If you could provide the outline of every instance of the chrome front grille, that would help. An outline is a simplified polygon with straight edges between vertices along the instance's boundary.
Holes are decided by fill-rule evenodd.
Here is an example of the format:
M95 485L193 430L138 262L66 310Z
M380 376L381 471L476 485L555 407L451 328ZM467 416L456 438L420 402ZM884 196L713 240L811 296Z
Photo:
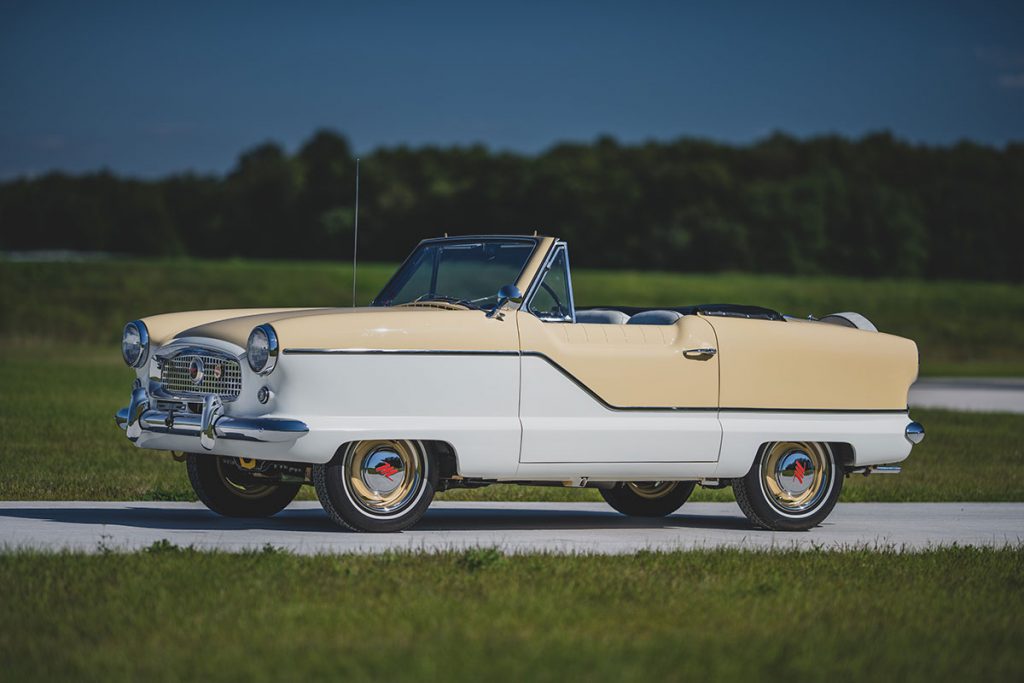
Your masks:
M242 384L242 374L239 362L201 349L188 349L170 357L160 358L160 382L167 393L177 397L201 399L209 394L215 394L225 401L235 400L240 395Z

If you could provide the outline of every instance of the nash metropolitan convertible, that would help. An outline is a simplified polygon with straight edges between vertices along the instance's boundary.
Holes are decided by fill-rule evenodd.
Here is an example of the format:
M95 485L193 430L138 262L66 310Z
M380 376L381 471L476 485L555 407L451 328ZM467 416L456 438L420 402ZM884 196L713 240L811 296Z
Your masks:
M136 374L129 405L115 416L128 438L141 448L170 451L185 464L197 497L220 515L251 517L273 515L291 502L302 484L312 484L331 520L358 531L398 531L420 520L437 490L505 483L596 488L613 508L627 515L666 516L679 509L696 486L733 487L740 508L755 525L772 530L803 530L819 524L833 509L847 474L895 472L925 431L908 416L907 393L919 370L915 342L880 332L862 316L852 312L799 320L761 307L717 304L648 309L619 306L575 308L566 243L550 237L488 236L430 239L420 243L369 307L218 310L163 314L127 323L123 333L123 357Z

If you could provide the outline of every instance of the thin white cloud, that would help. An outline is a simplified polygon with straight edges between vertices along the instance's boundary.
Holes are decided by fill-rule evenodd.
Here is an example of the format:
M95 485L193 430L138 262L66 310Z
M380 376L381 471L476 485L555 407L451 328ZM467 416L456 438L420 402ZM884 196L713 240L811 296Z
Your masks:
M998 77L996 82L999 87L1006 89L1024 89L1024 73L1016 73L1012 74L1003 74Z
M977 47L975 50L975 55L978 61L1001 70L1015 70L1024 68L1024 52L999 47L989 46L984 47Z
M34 146L39 150L48 151L56 151L63 150L67 145L66 139L60 135L53 134L36 137L33 141Z

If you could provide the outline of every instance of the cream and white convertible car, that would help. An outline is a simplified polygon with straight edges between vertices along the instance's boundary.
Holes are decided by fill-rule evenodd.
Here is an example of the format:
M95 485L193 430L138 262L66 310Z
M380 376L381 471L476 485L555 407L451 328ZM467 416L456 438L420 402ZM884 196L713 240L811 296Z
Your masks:
M740 507L754 525L773 530L804 530L819 524L833 509L847 474L896 471L925 431L908 416L907 393L919 370L915 342L882 333L858 313L838 313L818 319L796 319L759 307L716 304L652 309L617 307L575 308L566 243L547 236L475 236L426 240L419 244L368 308L214 310L163 314L127 323L122 355L137 375L129 404L115 418L130 440L142 448L178 452L199 499L221 515L248 517L273 515L290 503L302 484L312 484L331 519L349 530L402 531L420 519L437 491L502 483L596 488L613 508L627 515L666 516L680 508L696 486L733 488Z

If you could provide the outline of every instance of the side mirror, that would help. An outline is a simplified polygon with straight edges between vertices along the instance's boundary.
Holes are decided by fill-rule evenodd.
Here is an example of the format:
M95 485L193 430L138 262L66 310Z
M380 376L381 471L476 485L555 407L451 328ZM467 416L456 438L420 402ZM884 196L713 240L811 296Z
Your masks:
M491 318L496 316L502 308L510 302L519 303L523 302L523 296L518 287L513 284L506 284L499 289L497 296L497 302L494 308L487 313L487 317Z

